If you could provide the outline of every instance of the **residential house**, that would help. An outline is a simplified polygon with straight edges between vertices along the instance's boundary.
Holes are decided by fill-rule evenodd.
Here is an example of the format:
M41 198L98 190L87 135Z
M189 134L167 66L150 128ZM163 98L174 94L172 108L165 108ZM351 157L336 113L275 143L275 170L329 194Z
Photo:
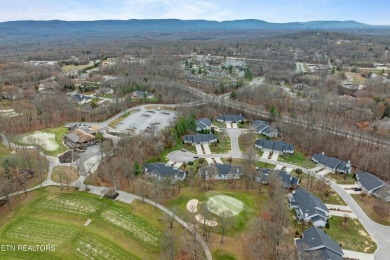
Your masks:
M75 101L80 105L88 103L92 101L92 97L80 94L77 94L79 93L73 95L72 94L71 99Z
M51 82L42 82L38 85L38 89L39 91L50 90L54 90L59 88L59 84L58 83L54 81L49 81Z
M75 128L77 129L75 129L64 136L65 140L65 144L71 148L75 148L84 147L95 144L97 141L96 137L92 134L80 129Z
M324 153L320 154L315 154L311 157L314 162L323 166L327 169L333 172L346 173L350 174L351 173L352 167L350 161L346 162L334 157L328 157Z
M372 174L368 172L358 172L356 175L357 181L359 186L362 187L363 191L370 195L373 195L377 191L384 186L384 182Z
M110 87L103 87L101 88L96 91L98 94L103 94L101 95L108 94L114 94L114 89Z
M390 185L388 183L384 182L384 186L380 187L380 188L375 190L373 194L378 198L386 202L390 202Z
M163 163L146 163L148 164L144 164L144 173L159 180L161 180L167 178L171 179L174 181L181 180L181 181L185 179L186 175L187 174L183 171L171 166L168 166Z
M255 178L255 182L261 183L267 185L269 184L269 179L271 175L276 175L277 178L281 179L283 187L287 188L288 189L294 189L298 187L300 180L296 177L289 174L285 171L281 170L275 170L263 168L257 168L256 171L257 171L257 175Z
M263 139L257 139L254 146L265 151L284 153L293 154L295 149L293 145L286 143L283 141L274 141Z
M206 130L210 130L211 128L212 123L210 119L208 118L203 118L196 120L196 131L199 132Z
M228 164L214 164L209 166L201 167L199 170L199 174L203 177L207 179L228 180L235 179L239 179L242 173L241 167Z
M270 126L267 122L260 120L254 120L252 123L252 127L260 134L264 135L271 138L272 137L277 137L278 135L278 131Z
M306 190L301 188L298 188L289 195L289 202L290 206L295 212L298 220L312 223L313 226L318 227L325 227L327 220L330 216L329 211L323 202L317 197L311 193Z
M245 120L245 118L241 115L220 115L217 117L217 121L221 122L232 123L237 123L244 122Z
M191 145L202 144L210 144L214 142L217 142L217 137L213 134L195 134L193 135L185 135L183 138L183 142L187 144L193 144Z
M322 230L316 227L312 227L307 229L303 232L303 238L295 240L296 246L297 246L298 254L300 260L312 259L321 260L342 260L344 255L342 250L340 246L337 242L332 239Z
M138 91L134 91L132 95L132 98L145 99L154 99L154 94L147 91L143 91L137 90Z

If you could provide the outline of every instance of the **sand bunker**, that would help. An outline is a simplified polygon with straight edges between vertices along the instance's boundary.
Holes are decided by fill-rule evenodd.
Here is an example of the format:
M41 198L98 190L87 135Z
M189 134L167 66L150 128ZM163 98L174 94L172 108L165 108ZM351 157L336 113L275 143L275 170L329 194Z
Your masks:
M32 134L23 137L20 141L24 144L30 145L34 145L38 144L42 146L44 150L49 151L53 151L58 150L59 146L55 139L55 134L46 132L43 132L37 131Z
M203 215L199 214L195 216L196 220L201 223L203 224L204 223L204 219L206 221L205 222L206 225L211 226L217 226L217 222L213 220L210 220L206 219L206 220L204 218Z
M217 195L217 196L210 197L206 203L208 210L214 214L221 216L222 212L226 211L230 211L232 214L232 216L238 215L243 209L244 204L240 201L232 197L224 195Z
M188 211L192 213L198 212L197 211L198 200L197 199L193 199L189 201L188 200L187 207Z

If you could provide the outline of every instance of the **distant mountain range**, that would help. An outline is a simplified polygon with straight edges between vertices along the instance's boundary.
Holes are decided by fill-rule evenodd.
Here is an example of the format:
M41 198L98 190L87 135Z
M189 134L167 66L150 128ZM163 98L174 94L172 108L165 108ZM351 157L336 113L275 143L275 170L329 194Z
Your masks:
M68 35L83 35L88 34L92 36L105 35L116 33L123 35L135 35L153 32L158 33L167 33L220 31L267 30L373 30L377 29L388 30L390 26L375 26L353 21L320 21L302 22L280 23L270 23L265 21L252 19L245 20L225 21L220 22L216 21L196 20L159 19L134 20L109 20L87 21L63 21L59 20L43 21L13 21L0 23L0 37L4 43L17 38L22 41L26 37L37 38L45 38L53 36L65 37Z
M321 21L301 22L279 23L272 23L260 20L251 19L245 20L223 21L222 22L202 20L189 20L167 19L153 19L137 20L133 19L131 20L109 20L87 21L63 21L59 20L43 21L13 21L0 23L0 29L3 33L5 30L9 32L14 31L49 30L57 31L62 30L78 32L76 31L95 31L118 30L180 30L242 30L271 29L275 30L280 29L294 29L298 30L313 29L325 30L360 29L368 29L390 27L388 26L374 26L354 21Z

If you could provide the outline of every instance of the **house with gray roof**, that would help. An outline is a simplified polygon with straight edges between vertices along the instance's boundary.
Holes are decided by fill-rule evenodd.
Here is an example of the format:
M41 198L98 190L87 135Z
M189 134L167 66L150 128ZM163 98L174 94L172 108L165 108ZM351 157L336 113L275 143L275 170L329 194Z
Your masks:
M295 149L293 145L286 143L283 141L275 141L263 139L257 139L255 143L255 147L265 151L284 153L286 153L293 154Z
M241 114L239 115L220 115L217 117L217 121L219 122L232 123L237 123L244 122L245 120L245 119Z
M272 175L274 175L282 181L283 188L284 187L288 189L294 189L298 187L300 180L296 177L289 174L285 171L281 170L275 170L264 168L257 168L256 171L257 171L257 175L255 177L255 182L261 183L267 185L269 184L271 174Z
M330 212L322 201L317 197L311 193L306 190L301 188L297 188L296 190L292 192L289 196L289 202L290 206L295 212L298 220L312 223L313 226L318 227L325 227L328 218L330 218Z
M196 120L196 131L199 132L206 130L210 130L211 128L212 123L210 119L208 118L203 118Z
M266 122L261 120L255 120L252 122L252 126L258 133L268 137L277 137L278 135L278 131L270 126L269 123Z
M210 179L224 180L239 179L242 173L242 171L241 167L228 164L215 164L203 167L199 168L199 173L203 178Z
M183 138L183 142L187 144L193 144L191 145L202 144L210 144L216 142L217 142L217 137L213 134L195 134L193 135L185 135Z
M316 227L312 227L307 229L303 232L303 238L295 240L296 246L297 246L298 254L300 260L312 259L321 260L342 260L344 255L342 249L338 243L332 239L322 230Z
M384 182L384 186L380 187L380 188L375 190L373 194L378 198L386 202L390 202L390 185L386 182Z
M88 103L92 101L92 97L80 94L77 94L79 93L73 95L72 94L71 99L75 101L80 105Z
M333 172L335 172L349 174L351 173L352 167L350 161L346 162L334 157L328 157L323 153L321 154L313 154L312 159L314 162L323 166L327 169Z
M174 167L165 165L164 163L148 163L144 164L144 173L159 180L161 180L167 178L172 179L174 182L178 180L184 180L186 176L185 172Z
M384 182L372 174L368 172L358 172L356 175L357 181L359 186L363 188L361 189L366 192L366 193L370 195L375 194L376 190L377 191L384 186Z

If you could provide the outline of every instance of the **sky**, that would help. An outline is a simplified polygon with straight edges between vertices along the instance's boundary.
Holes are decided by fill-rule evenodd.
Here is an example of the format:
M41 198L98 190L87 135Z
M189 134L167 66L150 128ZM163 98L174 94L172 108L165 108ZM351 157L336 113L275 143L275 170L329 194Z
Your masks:
M20 20L98 20L115 19L119 20L136 19L160 19L171 18L191 20L200 19L221 21L225 20L256 19L272 22L301 22L317 20L353 20L374 25L390 25L390 0L384 0L0 0L0 22Z

